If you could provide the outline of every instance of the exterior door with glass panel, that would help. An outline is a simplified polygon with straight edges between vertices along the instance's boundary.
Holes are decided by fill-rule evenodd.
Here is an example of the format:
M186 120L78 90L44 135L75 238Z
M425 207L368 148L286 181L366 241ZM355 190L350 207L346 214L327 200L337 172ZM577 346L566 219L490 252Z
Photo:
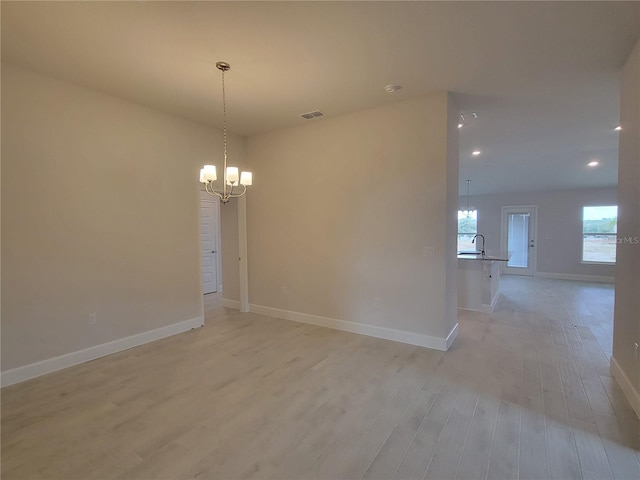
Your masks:
M510 274L534 276L536 253L536 222L537 206L523 206L521 207L502 207L502 228L501 249L509 255L509 260L503 269L503 273Z

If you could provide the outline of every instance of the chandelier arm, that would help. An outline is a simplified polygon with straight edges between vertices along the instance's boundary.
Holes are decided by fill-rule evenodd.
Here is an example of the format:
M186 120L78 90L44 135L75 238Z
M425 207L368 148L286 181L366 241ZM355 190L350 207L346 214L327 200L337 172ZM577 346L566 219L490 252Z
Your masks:
M238 193L229 194L229 196L233 198L237 198L243 196L246 192L246 186L242 185L243 189L242 192Z
M220 193L215 191L212 186L209 188L210 183L206 183L208 184L205 184L205 189L206 193L212 196L217 196L221 198L221 199L223 198L221 194Z
M213 189L212 185L206 183L205 188L206 193L212 196L217 196L225 203L231 198L237 198L246 194L247 188L245 185L241 185L242 187L242 191L238 193L236 191L234 194L234 186L231 187L230 191L226 193L217 191Z
M242 185L243 189L243 191L239 194L237 194L236 193L237 197L243 196L246 192L247 188L246 185Z

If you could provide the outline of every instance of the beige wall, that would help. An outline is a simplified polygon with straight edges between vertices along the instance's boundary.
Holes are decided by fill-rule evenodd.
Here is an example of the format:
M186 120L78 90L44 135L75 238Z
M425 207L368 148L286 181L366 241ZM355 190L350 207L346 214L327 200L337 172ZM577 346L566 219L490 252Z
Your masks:
M640 239L640 41L635 47L624 68L621 87L621 123L623 129L620 133L618 194L619 215L618 224L618 239ZM618 243L617 255L616 288L613 356L631 382L640 403L640 361L634 357L634 343L640 341L640 243Z
M448 120L449 97L446 93L333 118L314 119L309 124L252 137L247 140L247 160L255 174L256 182L247 198L250 303L294 312L298 312L444 338L455 324L455 258L451 247L455 233L455 208L457 194L457 152L448 152L448 145L457 145L457 138L448 138L447 121L455 132L456 111ZM453 257L447 263L445 252Z
M3 371L201 316L198 170L201 165L220 158L221 145L219 132L198 124L9 65L2 64L2 365ZM234 138L230 149L242 153L243 139ZM227 275L235 260L225 254L224 271ZM97 325L88 326L88 314L97 312ZM223 227L234 222L223 210ZM224 279L224 288L233 294L235 288ZM224 237L235 234L222 228ZM224 238L225 246L233 242Z

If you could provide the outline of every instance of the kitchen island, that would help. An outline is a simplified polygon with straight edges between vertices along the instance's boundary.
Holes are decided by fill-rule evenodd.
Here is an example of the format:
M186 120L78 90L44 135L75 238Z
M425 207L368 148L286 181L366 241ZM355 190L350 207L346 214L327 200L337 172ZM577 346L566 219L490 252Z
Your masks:
M458 257L457 274L458 308L488 313L492 312L498 299L501 270L501 266L509 260L508 255L484 255L476 253L459 252Z

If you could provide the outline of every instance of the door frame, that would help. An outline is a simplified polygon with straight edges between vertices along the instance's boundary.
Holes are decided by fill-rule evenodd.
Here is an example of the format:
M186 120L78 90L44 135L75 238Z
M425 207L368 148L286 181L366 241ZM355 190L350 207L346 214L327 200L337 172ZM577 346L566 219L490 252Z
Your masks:
M523 272L522 269L519 274L516 268L512 270L507 265L508 262L504 262L502 269L502 274L510 274L526 276L535 276L537 263L537 251L538 241L537 237L538 233L537 225L538 207L535 205L518 205L514 206L501 206L501 226L500 251L507 253L508 221L508 214L513 213L530 213L530 231L529 238L534 242L530 258L531 263L530 268Z
M216 293L221 293L223 288L222 281L222 267L221 244L221 231L220 204L219 199L208 194L204 191L200 191L200 207L204 203L208 203L212 204L215 211L216 219L216 224L215 226L216 230L214 242L215 242L216 270ZM200 251L202 251L201 236L200 238ZM202 256L200 256L200 262L202 266ZM199 230L201 233L201 223L199 226Z

